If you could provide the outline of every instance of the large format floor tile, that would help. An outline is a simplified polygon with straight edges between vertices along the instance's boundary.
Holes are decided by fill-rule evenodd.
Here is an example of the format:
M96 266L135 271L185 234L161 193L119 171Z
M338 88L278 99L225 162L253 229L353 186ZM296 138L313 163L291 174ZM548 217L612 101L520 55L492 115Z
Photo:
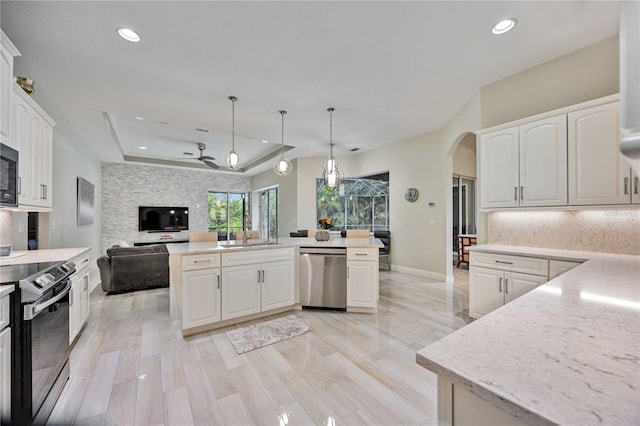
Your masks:
M228 328L183 338L176 324L170 320L168 288L107 296L98 289L92 294L90 318L71 355L71 376L50 418L50 424L165 425L235 425L360 424L375 425L408 424L436 424L436 376L415 364L415 351L465 325L468 321L468 297L464 289L418 277L392 272L382 272L380 276L380 307L377 315L303 310L292 313L310 324L312 332L240 355L236 353L225 334Z

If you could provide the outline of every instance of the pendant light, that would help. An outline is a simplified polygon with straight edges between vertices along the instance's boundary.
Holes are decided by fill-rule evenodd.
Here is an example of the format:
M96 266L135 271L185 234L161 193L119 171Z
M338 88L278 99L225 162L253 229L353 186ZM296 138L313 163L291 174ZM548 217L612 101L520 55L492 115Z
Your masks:
M235 102L237 101L237 97L233 96L229 96L228 98L232 103L232 149L229 153L227 157L227 165L229 168L234 170L240 168L240 157L237 151L235 151Z
M337 160L333 154L333 148L334 144L332 138L332 115L335 108L331 107L327 109L330 115L330 155L324 162L323 178L325 187L329 192L333 192L337 190L342 182L341 181L341 172L340 172Z
M274 169L275 173L281 176L285 176L289 175L292 169L292 165L290 161L284 157L284 117L288 111L280 110L282 124L281 139L281 145L282 143L281 152L281 157L275 162Z

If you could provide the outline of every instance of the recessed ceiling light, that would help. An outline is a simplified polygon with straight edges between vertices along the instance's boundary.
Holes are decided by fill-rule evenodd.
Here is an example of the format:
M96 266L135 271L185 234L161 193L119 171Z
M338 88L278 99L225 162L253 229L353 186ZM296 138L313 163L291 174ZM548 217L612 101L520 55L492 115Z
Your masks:
M495 26L491 30L493 34L500 35L498 34L503 34L511 30L516 25L517 21L515 18L510 18L502 20L501 21L494 25Z
M117 30L119 35L124 39L130 42L139 42L141 39L139 35L134 31L128 28L120 28Z
M135 118L138 120L144 120L144 118L142 117L136 116Z
M141 150L145 150L148 148L144 146L140 146L139 149Z
M268 140L261 140L262 143L268 143Z

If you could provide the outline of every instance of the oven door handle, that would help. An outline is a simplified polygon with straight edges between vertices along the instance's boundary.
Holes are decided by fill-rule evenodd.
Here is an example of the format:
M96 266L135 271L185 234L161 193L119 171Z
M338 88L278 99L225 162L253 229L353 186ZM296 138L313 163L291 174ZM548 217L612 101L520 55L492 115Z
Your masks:
M30 304L24 306L24 320L31 320L37 316L41 312L48 307L52 305L60 300L66 296L69 292L72 284L68 282L63 291L59 294L43 303L39 304Z

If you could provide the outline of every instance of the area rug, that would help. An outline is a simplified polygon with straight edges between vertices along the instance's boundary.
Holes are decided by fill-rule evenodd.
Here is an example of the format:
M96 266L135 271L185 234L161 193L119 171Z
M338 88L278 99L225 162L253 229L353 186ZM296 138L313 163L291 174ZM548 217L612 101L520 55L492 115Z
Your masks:
M229 331L226 334L238 354L246 353L255 349L298 336L310 331L310 327L303 321L292 315L260 323Z

